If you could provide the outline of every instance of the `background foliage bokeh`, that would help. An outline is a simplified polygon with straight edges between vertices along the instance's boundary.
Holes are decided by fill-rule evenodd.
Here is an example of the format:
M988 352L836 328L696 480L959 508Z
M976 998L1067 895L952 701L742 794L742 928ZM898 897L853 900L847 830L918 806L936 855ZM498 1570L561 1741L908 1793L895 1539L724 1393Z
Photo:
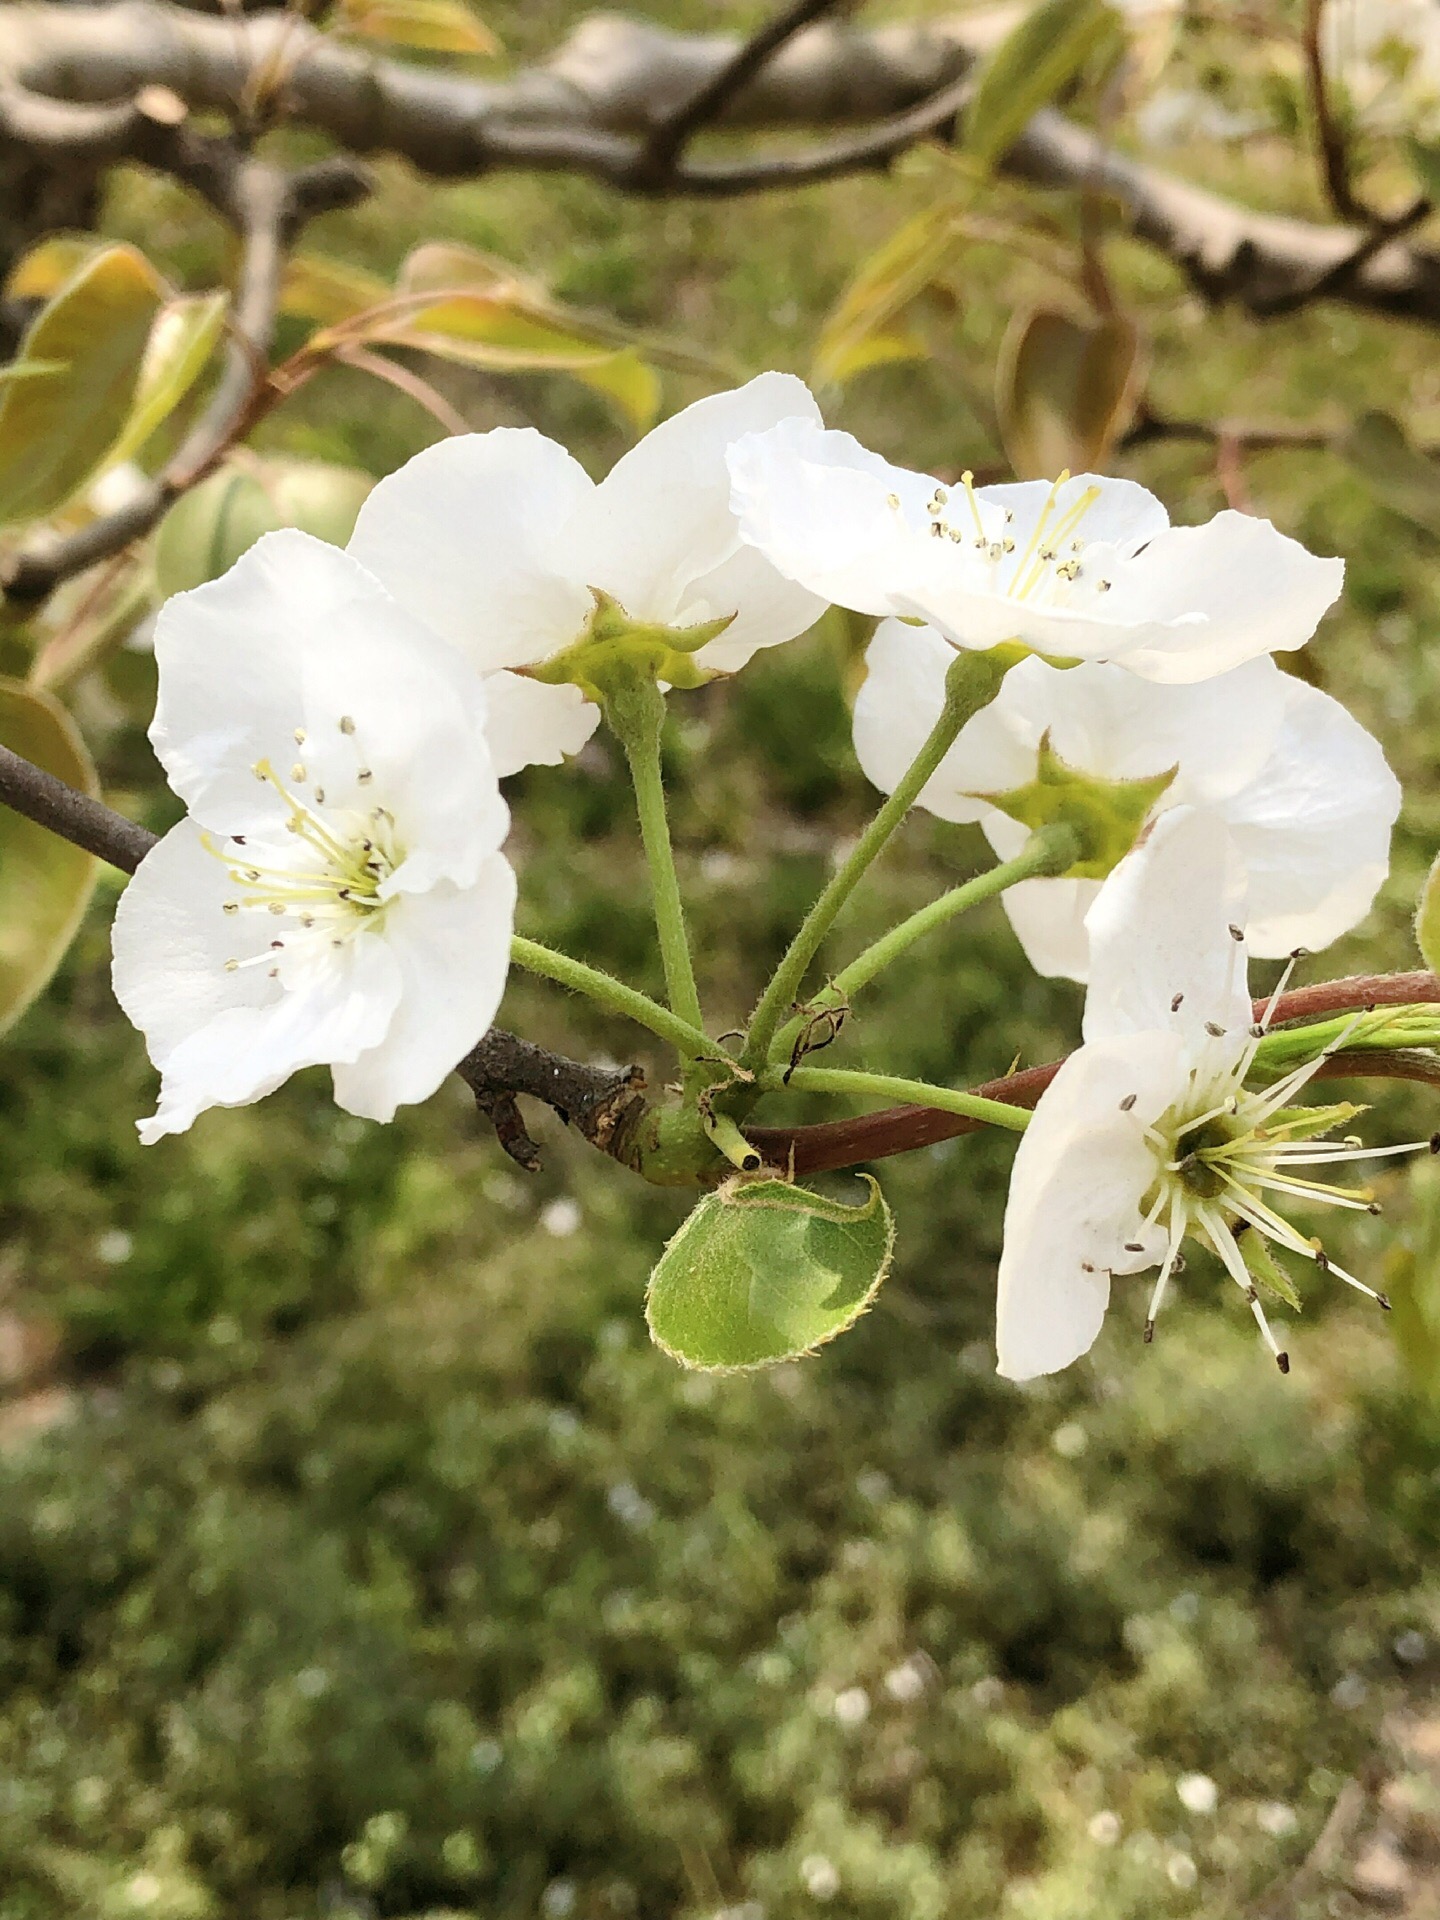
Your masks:
M1233 1916L1301 1858L1390 1701L1427 1686L1426 1637L1440 1627L1440 1408L1432 1397L1437 1183L1388 1179L1386 1218L1360 1221L1342 1256L1396 1289L1400 1334L1331 1286L1307 1297L1288 1382L1274 1377L1244 1307L1197 1263L1150 1350L1127 1298L1090 1361L1022 1391L995 1379L989 1326L1008 1142L980 1135L881 1168L901 1229L896 1271L860 1328L813 1359L750 1378L687 1377L647 1345L639 1304L649 1264L685 1210L546 1126L546 1172L527 1179L503 1159L457 1082L386 1130L335 1113L319 1074L148 1151L133 1136L153 1078L106 985L106 890L57 981L0 1052L0 1270L8 1325L55 1329L53 1382L17 1353L0 1422L0 1914L4 1920L441 1915L846 1915L869 1920ZM730 206L632 204L580 181L505 179L441 189L393 165L370 204L319 223L307 244L387 273L419 238L455 238L522 262L564 297L750 366L807 369L817 329L855 264L931 192L924 170ZM848 747L856 636L839 616L675 708L667 759L712 1011L738 1017L869 797ZM1254 508L1349 567L1346 598L1303 664L1384 739L1409 796L1393 876L1373 917L1326 969L1411 963L1407 916L1439 834L1440 613L1434 541L1381 506L1340 460L1310 451L1247 460ZM1266 324L1206 311L1168 267L1116 244L1116 281L1153 342L1155 399L1174 416L1340 417L1377 406L1440 429L1433 344L1394 326L1323 308ZM1078 995L1030 977L998 911L989 910L898 964L846 1044L855 1060L958 1083L1053 1055L1073 1038ZM524 931L659 986L627 786L601 743L513 784ZM941 470L997 462L982 396L1016 307L1065 290L1003 239L971 248L923 317L932 357L859 379L830 411L885 455ZM337 369L265 426L262 446L389 472L436 432L406 398ZM533 421L601 471L626 443L602 399L560 378L500 382L452 369L435 378L475 427ZM107 786L167 822L144 737L154 673L131 649L76 691ZM197 289L224 270L225 238L178 188L133 171L113 181L104 222ZM846 950L981 861L977 836L916 817L840 935ZM1272 135L1186 158L1258 202L1313 210L1314 179L1270 95ZM517 980L504 1018L533 1039L619 1058L634 1037L547 989ZM1123 459L1183 521L1223 504L1206 450L1167 444ZM552 3L494 20L515 54L544 50L583 9ZM751 9L693 5L651 9L675 25L748 24ZM1384 1095L1379 1125L1430 1130L1425 1099ZM1196 1771L1218 1783L1214 1813L1187 1812L1175 1782Z

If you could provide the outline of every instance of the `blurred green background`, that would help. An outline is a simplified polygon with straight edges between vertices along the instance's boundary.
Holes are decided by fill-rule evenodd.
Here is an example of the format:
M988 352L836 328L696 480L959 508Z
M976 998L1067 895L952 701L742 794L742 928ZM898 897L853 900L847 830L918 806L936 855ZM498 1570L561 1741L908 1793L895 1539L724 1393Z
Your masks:
M688 1377L648 1346L640 1306L647 1269L687 1202L643 1187L541 1118L547 1168L529 1178L506 1162L457 1081L385 1130L336 1113L321 1074L144 1152L133 1135L155 1079L108 991L109 890L57 981L0 1050L0 1824L2 1920L482 1916L1092 1920L1244 1914L1296 1868L1389 1714L1435 1686L1440 1522L1440 1186L1431 1170L1385 1176L1387 1215L1340 1232L1336 1254L1397 1293L1390 1324L1332 1285L1311 1290L1279 1380L1236 1293L1197 1261L1149 1350L1126 1293L1090 1360L1022 1391L993 1376L993 1278L1009 1143L980 1135L879 1168L899 1222L898 1266L869 1317L818 1357L749 1378ZM932 192L923 171L731 205L640 204L562 177L444 187L389 165L373 202L318 224L306 245L387 273L419 239L450 237L509 256L569 300L738 360L806 372L820 323L856 264ZM733 1024L871 798L848 748L855 638L838 616L735 679L675 700L666 760L711 1018ZM1301 665L1381 735L1408 791L1394 874L1367 926L1309 973L1415 965L1407 918L1439 835L1440 611L1435 540L1388 512L1337 458L1307 451L1245 461L1253 508L1349 567L1346 596ZM1389 407L1422 438L1440 431L1434 339L1328 308L1263 325L1204 308L1167 266L1120 242L1109 264L1153 344L1152 396L1163 413L1318 421ZM896 965L843 1044L850 1061L961 1083L1073 1045L1079 995L1029 976L1000 913L987 909ZM600 740L571 765L513 782L523 930L658 989L642 866L617 756ZM1000 230L924 308L930 360L864 375L827 411L889 457L936 470L999 464L985 397L1011 314L1058 286ZM266 426L263 446L387 473L437 432L403 395L337 370ZM474 427L533 421L602 472L627 442L602 400L571 382L427 370ZM127 650L76 691L108 787L167 823L143 729L154 693L149 659ZM1251 88L1274 132L1162 157L1262 203L1316 213L1315 185L1269 82L1211 74L1217 90ZM113 180L104 222L197 288L226 269L224 235L178 188L133 171ZM840 955L983 861L979 837L915 817L836 939ZM520 979L504 1022L568 1051L629 1059L635 1035ZM1185 521L1225 504L1205 448L1161 445L1120 458ZM515 58L547 49L584 9L558 1L490 15ZM1371 1125L1389 1139L1435 1126L1433 1101L1382 1091ZM648 13L687 26L748 25L755 9L695 1ZM1307 1880L1283 1909L1298 1917L1358 1911ZM702 390L672 378L667 407Z

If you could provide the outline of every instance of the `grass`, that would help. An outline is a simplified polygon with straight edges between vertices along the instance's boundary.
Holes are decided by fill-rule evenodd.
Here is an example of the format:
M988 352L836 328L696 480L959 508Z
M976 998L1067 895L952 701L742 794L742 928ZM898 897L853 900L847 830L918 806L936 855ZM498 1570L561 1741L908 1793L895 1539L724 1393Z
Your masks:
M106 900L51 990L0 1053L0 1266L7 1328L58 1342L63 1419L30 1433L34 1381L0 1415L0 1920L311 1920L320 1916L640 1916L990 1920L1228 1920L1302 1857L1388 1705L1415 1683L1396 1636L1439 1629L1440 1427L1430 1395L1437 1191L1387 1174L1389 1211L1335 1251L1404 1295L1403 1342L1333 1286L1308 1297L1283 1383L1258 1348L1244 1303L1197 1262L1151 1350L1127 1291L1091 1361L1021 1392L994 1378L989 1325L1008 1141L981 1135L881 1168L900 1229L898 1268L862 1325L812 1361L753 1378L688 1378L646 1344L640 1305L647 1270L685 1200L642 1188L550 1125L540 1177L510 1168L453 1085L385 1131L335 1113L320 1075L146 1152L132 1132L155 1083L105 983ZM516 257L569 297L744 359L804 369L819 320L859 254L919 203L916 183L857 182L746 207L630 206L580 182L497 180L440 189L387 166L375 200L316 229L311 245L388 269L419 239L457 237ZM870 799L847 746L855 635L838 617L726 684L677 701L666 757L710 1011L739 1018ZM1440 625L1434 549L1328 456L1264 455L1246 468L1256 510L1350 565L1346 602L1312 649L1313 671L1383 737L1408 790L1394 873L1374 916L1324 967L1412 964L1406 918L1440 833ZM1147 255L1117 246L1117 272L1151 332L1162 409L1312 419L1388 405L1422 428L1438 406L1427 339L1327 310L1264 327L1207 312ZM987 909L896 963L835 1060L962 1084L1072 1043L1078 996L1028 976L998 911ZM616 755L601 742L567 770L535 770L514 784L524 931L659 988L630 803ZM1000 248L974 249L958 304L932 310L933 362L869 375L831 414L890 455L949 468L996 458L963 381L983 389L1014 307L1054 290ZM325 379L266 429L270 445L390 470L434 434L408 401L347 374ZM831 943L837 961L982 861L975 834L919 819L910 824ZM439 376L476 426L531 419L601 470L625 444L618 423L578 385ZM77 698L112 789L150 793L148 663L127 653ZM197 285L217 267L216 232L178 193L127 175L105 215ZM504 1018L537 1040L619 1057L645 1039L518 979ZM1160 448L1132 465L1184 520L1221 504L1213 474L1195 452ZM1387 1135L1434 1124L1420 1097L1385 1093L1372 1124ZM1200 1771L1219 1787L1214 1814L1187 1812L1175 1782ZM1307 205L1305 176L1276 181L1275 200Z

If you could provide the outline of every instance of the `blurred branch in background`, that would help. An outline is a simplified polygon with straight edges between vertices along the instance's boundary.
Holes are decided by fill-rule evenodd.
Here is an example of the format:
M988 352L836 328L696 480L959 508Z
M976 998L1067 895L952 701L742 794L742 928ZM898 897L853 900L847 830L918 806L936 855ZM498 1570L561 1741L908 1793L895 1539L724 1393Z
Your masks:
M115 6L6 8L0 89L8 110L3 145L25 151L29 126L47 103L67 103L84 117L86 166L101 146L109 158L144 157L144 135L129 105L149 85L170 88L192 108L243 114L255 74L285 63L273 110L286 121L326 133L351 152L395 152L437 177L471 177L497 170L566 171L589 175L622 190L712 196L749 193L881 166L943 124L963 105L965 75L1014 22L1013 8L863 32L843 25L811 24L787 39L794 7L754 41L684 35L606 15L587 19L549 61L499 82L472 80L359 55L294 19L205 17L147 0ZM1116 151L1105 140L1051 109L1036 115L1005 157L1006 172L1054 188L1086 187L1111 199L1130 233L1173 260L1208 299L1236 301L1261 317L1322 296L1372 311L1440 326L1440 256L1403 238L1423 214L1414 208L1377 231L1372 218L1332 225L1256 211ZM689 135L713 121L728 130L870 123L863 134L806 152L789 150L721 161L685 158Z

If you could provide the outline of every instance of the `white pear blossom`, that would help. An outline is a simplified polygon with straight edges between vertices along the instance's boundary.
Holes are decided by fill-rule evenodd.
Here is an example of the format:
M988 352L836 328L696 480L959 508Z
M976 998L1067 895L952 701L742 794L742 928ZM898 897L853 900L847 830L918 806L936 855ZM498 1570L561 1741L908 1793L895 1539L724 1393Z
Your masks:
M968 474L955 489L881 459L846 434L823 430L806 418L740 438L728 455L741 534L786 576L856 612L927 619L956 647L986 649L1011 641L1057 659L1112 660L1144 678L1179 685L1203 680L1265 653L1301 647L1340 592L1344 564L1312 555L1265 520L1228 510L1199 527L1171 527L1162 504L1136 483L1087 475L977 489Z
M411 614L463 653L490 681L492 751L501 776L533 763L552 764L579 750L598 724L599 710L571 683L553 685L525 675L579 642L601 591L636 622L677 630L723 619L730 623L694 656L705 671L735 671L758 650L800 634L824 610L823 600L779 574L753 547L742 543L730 505L726 450L734 439L794 416L818 422L818 408L802 381L770 372L739 389L700 400L654 429L597 485L566 449L532 429L502 429L440 441L375 486L362 507L348 548Z
M204 1108L252 1103L304 1065L330 1064L338 1104L356 1114L388 1121L399 1105L426 1099L490 1026L505 986L515 897L514 872L500 851L509 822L487 747L485 687L465 661L405 612L351 556L299 531L269 533L222 578L168 601L156 626L159 698L150 740L188 815L147 854L119 903L113 934L115 993L163 1075L158 1113L139 1124L146 1143L187 1128Z
M1293 1286L1271 1248L1336 1276L1385 1305L1384 1299L1344 1270L1278 1210L1299 1203L1365 1210L1375 1205L1370 1189L1332 1185L1331 1170L1342 1160L1418 1150L1412 1146L1364 1151L1357 1141L1321 1137L1356 1113L1355 1107L1298 1108L1295 1099L1321 1062L1312 1060L1263 1090L1246 1089L1264 1024L1252 1024L1244 935L1234 921L1243 882L1224 823L1205 810L1178 808L1158 820L1147 841L1117 868L1090 912L1091 972L1081 1047L1065 1061L1042 1097L1016 1152L1006 1212L997 1304L999 1371L1016 1380L1060 1370L1087 1351L1101 1328L1114 1277L1159 1269L1144 1324L1147 1341L1188 1239L1213 1253L1248 1300L1266 1344L1284 1372L1289 1368L1259 1299L1259 1285L1284 1294Z
M1402 793L1378 743L1338 702L1262 657L1195 686L1163 686L1098 662L1062 670L1033 657L1009 671L994 702L968 721L917 802L946 821L979 822L998 855L1013 858L1025 841L1028 829L985 799L1032 783L1042 740L1077 772L1109 782L1175 773L1154 811L1190 804L1214 809L1227 825L1246 877L1248 947L1256 957L1281 957L1298 947L1322 949L1363 918L1388 870L1390 836ZM951 649L935 629L882 622L867 653L867 676L856 701L853 735L861 767L882 791L891 792L940 715ZM1085 917L1101 887L1099 879L1061 877L1027 880L1005 891L1004 906L1031 962L1041 973L1085 980L1089 968Z

